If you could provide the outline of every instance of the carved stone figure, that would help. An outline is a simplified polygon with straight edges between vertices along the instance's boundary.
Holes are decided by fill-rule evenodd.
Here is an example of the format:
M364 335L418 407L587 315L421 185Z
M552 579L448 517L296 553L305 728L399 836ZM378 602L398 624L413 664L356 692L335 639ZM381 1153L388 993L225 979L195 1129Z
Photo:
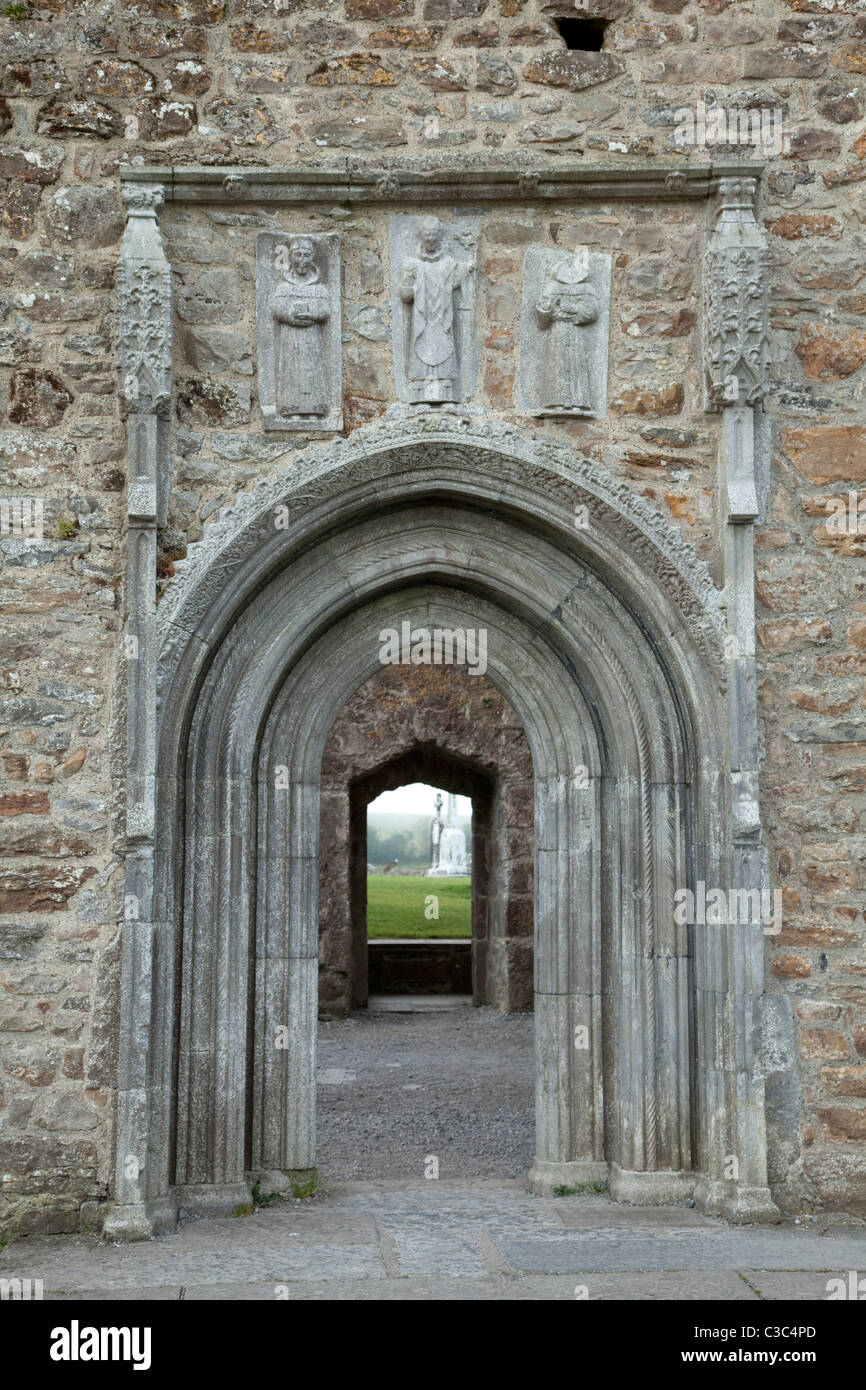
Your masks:
M543 407L583 414L593 414L593 394L590 380L586 341L583 327L596 321L599 313L598 295L587 281L589 266L573 261L566 261L554 267L536 304L540 324L545 330L545 368L543 374Z
M322 416L327 413L328 382L321 325L329 318L328 288L321 281L320 273L315 264L313 244L309 237L301 236L289 244L288 267L274 296L273 315L277 323L276 398L280 414L288 417L309 415Z
M523 296L517 405L529 414L599 418L606 413L611 258L607 254L590 252L586 247L577 247L572 254L555 248L529 247L524 258Z
M339 264L336 237L301 235L290 237L261 232L258 242L257 287L257 323L259 346L259 390L265 428L278 429L339 429L341 386Z
M443 227L435 216L422 219L418 237L418 253L399 261L397 288L400 300L408 311L408 323L404 323L402 348L405 373L405 399L413 403L459 402L464 396L464 364L461 358L466 349L468 334L459 330L458 314L470 306L471 284L474 262L454 255L445 244ZM457 232L457 239L464 238L467 228Z

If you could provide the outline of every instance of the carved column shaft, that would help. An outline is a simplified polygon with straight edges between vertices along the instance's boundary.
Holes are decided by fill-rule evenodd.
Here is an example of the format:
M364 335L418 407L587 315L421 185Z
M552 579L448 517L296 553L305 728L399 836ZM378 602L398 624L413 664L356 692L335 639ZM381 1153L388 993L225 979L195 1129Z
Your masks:
M126 406L129 461L125 654L127 660L126 861L122 957L122 989L115 1210L107 1229L120 1236L150 1229L144 1203L165 1190L165 1177L149 1171L148 1152L151 1087L151 1009L158 931L154 918L154 836L155 830L157 661L155 631L157 528L167 519L169 484L168 415L171 396L172 291L170 270L157 220L163 190L155 186L137 185L125 188L130 215L123 240L118 282L120 391Z
M754 524L759 514L756 440L769 358L767 255L764 232L754 217L755 179L721 178L717 223L707 251L705 270L705 383L707 408L723 414L719 464L719 493L726 594L732 837L730 883L717 886L760 893L763 879L759 795L759 755L755 655L754 570ZM707 1121L703 1177L697 1191L702 1207L734 1219L752 1220L773 1210L767 1186L764 1086L756 1049L762 1003L764 939L762 921L736 921L726 924L726 957L732 966L726 993L699 988L705 1035L722 1037L721 1056L711 1058L704 1079Z

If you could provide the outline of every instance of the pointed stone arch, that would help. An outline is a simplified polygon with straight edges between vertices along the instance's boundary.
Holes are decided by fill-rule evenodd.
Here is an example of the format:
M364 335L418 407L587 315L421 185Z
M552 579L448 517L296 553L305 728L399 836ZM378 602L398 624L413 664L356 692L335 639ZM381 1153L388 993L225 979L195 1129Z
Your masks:
M753 1053L760 1033L763 939L755 925L695 929L674 924L674 892L699 880L725 888L734 885L733 790L721 597L704 566L644 501L569 449L457 410L394 417L304 454L243 497L196 545L160 604L156 833L130 856L127 875L145 909L126 941L114 1234L141 1234L170 1219L175 1203L223 1206L247 1193L250 1175L315 1167L318 780L324 740L345 698L378 668L378 631L398 618L426 627L487 627L488 676L515 709L530 741L535 777L536 1190L609 1176L613 1196L644 1203L694 1195L703 1209L751 1220L774 1212L767 1188L763 1089ZM124 1170L124 1156L143 1153L147 1160L133 1180ZM289 1029L289 1047L274 1045L280 1028Z
M472 993L475 1004L489 1004L505 1012L532 1009L532 966L533 771L530 750L517 715L485 676L454 665L385 667L351 696L328 735L321 772L319 1018L345 1017L351 1008L366 1008L369 949L367 927L367 805L383 792L412 782L424 783L472 797Z

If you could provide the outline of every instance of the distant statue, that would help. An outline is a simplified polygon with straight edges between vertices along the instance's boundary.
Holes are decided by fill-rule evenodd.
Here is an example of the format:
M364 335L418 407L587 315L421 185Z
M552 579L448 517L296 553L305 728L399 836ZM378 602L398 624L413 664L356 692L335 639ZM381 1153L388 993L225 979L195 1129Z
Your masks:
M435 803L436 813L431 825L431 861L430 868L431 872L438 867L440 840L442 828L441 812L442 804L441 792L437 792Z
M275 292L272 310L276 326L276 401L278 413L284 417L323 416L328 414L329 389L322 326L330 316L330 294L327 285L321 283L320 273L315 263L313 240L301 235L290 243L288 257L289 263Z
M406 369L409 402L458 402L461 398L460 348L455 332L455 301L460 296L464 282L474 268L471 262L459 261L442 249L442 226L436 217L425 217L421 226L419 254L406 260L400 270L399 293L404 304L411 306Z
M427 876L439 877L452 876L465 876L468 872L466 852L466 838L464 833L457 825L456 794L449 794L447 822L439 835L437 862L427 871ZM437 821L441 808L441 795L437 799Z
M549 274L536 308L546 341L544 368L541 377L544 392L541 404L543 408L577 414L593 413L593 392L589 374L583 327L594 322L599 317L600 305L596 291L586 283L589 271L585 261L569 260L557 265Z

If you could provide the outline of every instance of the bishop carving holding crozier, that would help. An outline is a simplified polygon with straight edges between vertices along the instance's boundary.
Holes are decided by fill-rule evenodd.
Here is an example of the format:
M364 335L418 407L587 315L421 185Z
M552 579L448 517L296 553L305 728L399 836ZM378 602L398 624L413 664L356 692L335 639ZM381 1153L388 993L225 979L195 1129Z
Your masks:
M415 403L458 402L461 398L460 344L456 330L455 311L461 306L465 283L475 264L458 260L444 250L442 228L437 217L425 217L421 225L419 254L406 260L401 269L398 288L401 300L409 307L410 322L406 342L406 372L408 401Z
M328 414L329 389L323 327L330 315L330 298L328 286L322 283L319 270L315 264L313 240L300 235L291 241L288 252L288 265L283 271L283 280L276 288L272 307L276 337L276 404L279 415L286 418L320 417Z
M600 305L597 293L587 282L589 271L587 255L578 253L572 260L561 262L551 270L535 307L545 340L542 382L542 409L577 415L593 415L593 389L589 371L585 328L599 317Z

